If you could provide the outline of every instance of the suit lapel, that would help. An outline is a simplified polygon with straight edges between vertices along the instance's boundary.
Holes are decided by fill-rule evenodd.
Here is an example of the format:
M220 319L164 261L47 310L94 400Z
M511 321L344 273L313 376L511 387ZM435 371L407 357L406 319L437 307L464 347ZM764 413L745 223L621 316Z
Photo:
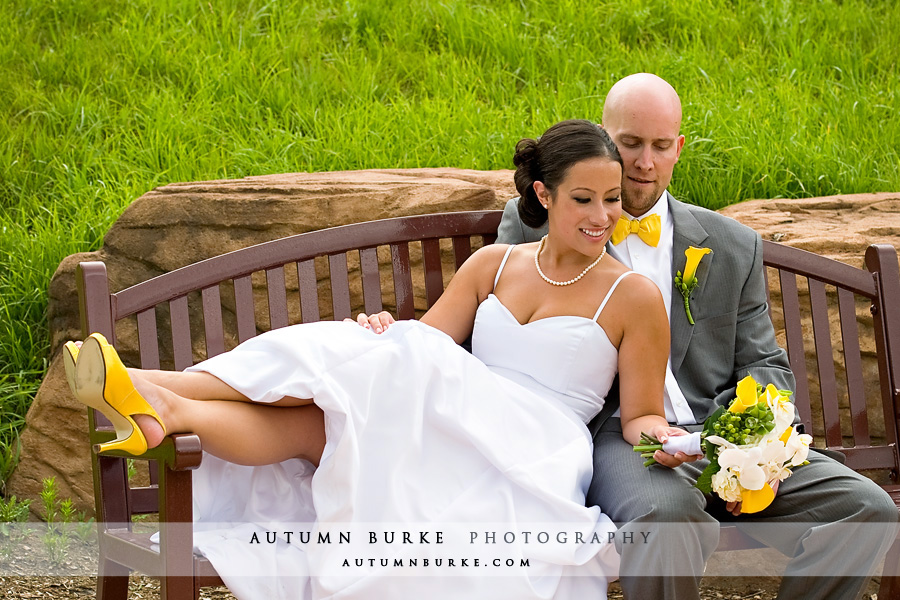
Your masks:
M707 232L686 207L668 194L669 208L674 226L673 240L672 297L670 319L672 372L677 373L682 363L692 336L693 328L688 321L681 292L675 287L674 278L677 271L683 272L686 260L685 252L689 246L701 247L708 236ZM707 254L701 261L697 272L698 284L691 296L694 301L692 305L692 313L696 321L697 314L694 308L700 304L713 254Z

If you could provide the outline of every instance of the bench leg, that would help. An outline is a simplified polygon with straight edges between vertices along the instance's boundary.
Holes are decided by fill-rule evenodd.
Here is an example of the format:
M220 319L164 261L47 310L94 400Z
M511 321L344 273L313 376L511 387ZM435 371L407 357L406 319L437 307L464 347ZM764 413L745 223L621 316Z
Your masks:
M126 600L128 594L130 570L122 565L106 559L101 559L99 564L96 596L97 600Z
M161 600L197 600L199 597L199 587L195 585L195 579L192 577L176 576L160 577L160 596Z
M878 593L878 600L900 600L900 539L897 539L892 545L885 556L885 564Z

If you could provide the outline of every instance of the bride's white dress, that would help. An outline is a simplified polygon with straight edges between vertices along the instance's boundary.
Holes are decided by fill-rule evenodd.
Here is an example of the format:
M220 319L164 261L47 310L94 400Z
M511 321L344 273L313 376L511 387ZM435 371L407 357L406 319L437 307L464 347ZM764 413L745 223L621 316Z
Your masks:
M470 355L442 332L415 321L397 322L380 336L353 323L325 322L293 326L268 332L191 368L211 373L256 402L272 402L284 396L311 398L324 411L327 441L319 468L298 459L263 467L240 467L207 454L194 474L195 547L211 561L233 593L241 599L312 598L606 598L607 579L614 579L619 559L609 536L616 528L600 508L583 506L592 471L592 443L585 424L600 411L616 371L617 351L596 320L615 288L614 284L594 317L556 316L521 325L493 293L478 307ZM385 544L385 531L396 532L395 544ZM408 544L400 544L402 531L413 531ZM298 531L312 532L305 544Z

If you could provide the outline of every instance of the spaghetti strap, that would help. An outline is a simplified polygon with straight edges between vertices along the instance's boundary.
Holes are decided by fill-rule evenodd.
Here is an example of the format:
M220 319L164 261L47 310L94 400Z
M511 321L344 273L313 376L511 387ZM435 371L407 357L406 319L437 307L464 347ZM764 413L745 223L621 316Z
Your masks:
M501 273L514 246L511 244L508 248L503 258L496 274L493 286L494 290L495 289L500 277Z
M598 309L594 315L592 320L596 321L599 317L603 309L606 305L613 293L616 288L623 278L630 274L635 273L635 271L626 271L619 276L614 282L610 288Z

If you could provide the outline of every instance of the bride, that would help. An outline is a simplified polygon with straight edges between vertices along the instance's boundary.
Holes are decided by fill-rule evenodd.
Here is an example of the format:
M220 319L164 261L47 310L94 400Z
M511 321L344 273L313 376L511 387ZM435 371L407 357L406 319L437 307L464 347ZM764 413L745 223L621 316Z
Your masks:
M588 121L572 120L555 124L537 140L520 140L514 158L522 219L536 227L549 219L549 234L537 244L484 246L464 263L437 303L418 321L393 321L387 313L360 317L360 324L328 322L292 326L267 332L181 373L125 368L101 334L65 346L67 376L76 398L106 415L116 427L118 439L100 447L140 454L174 432L196 432L207 455L194 475L195 547L206 555L238 598L337 598L418 597L539 598L602 597L616 570L615 525L595 506L583 506L592 471L591 439L585 424L598 413L618 372L624 438L636 445L643 430L663 440L683 432L669 427L663 415L662 392L669 336L667 319L657 287L604 253L620 214L621 157L605 131ZM472 355L456 345L472 335Z

